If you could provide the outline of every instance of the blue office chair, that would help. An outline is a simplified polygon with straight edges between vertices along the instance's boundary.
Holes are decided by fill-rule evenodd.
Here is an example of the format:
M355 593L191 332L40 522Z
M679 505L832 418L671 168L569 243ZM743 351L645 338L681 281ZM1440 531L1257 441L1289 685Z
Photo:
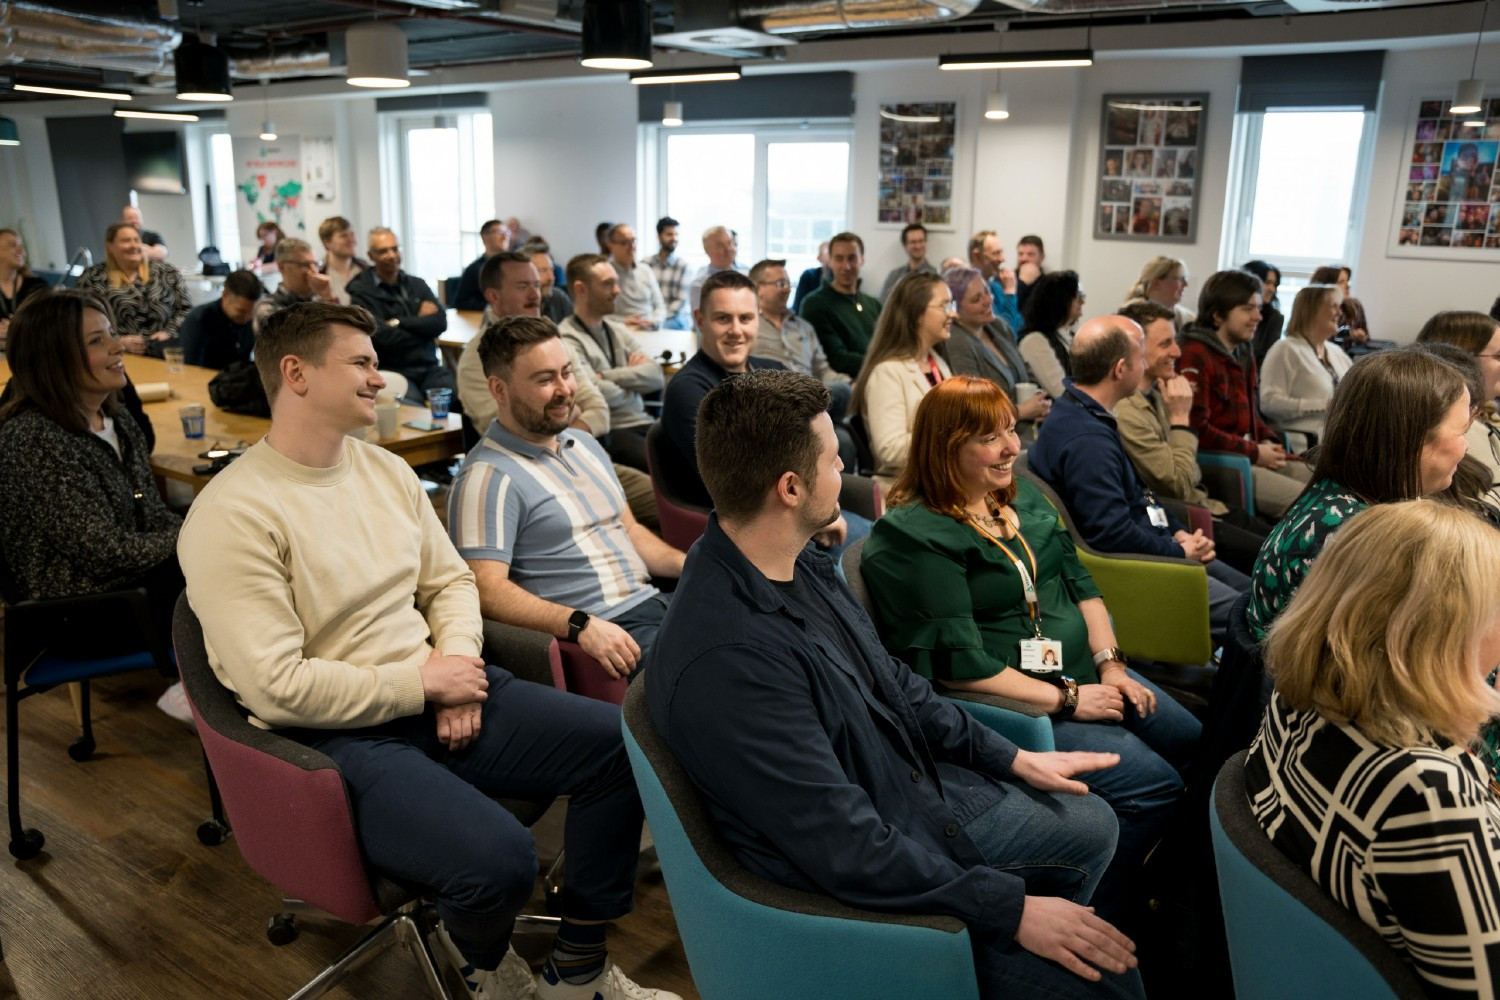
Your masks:
M46 839L40 830L23 828L20 813L19 742L19 702L61 684L79 684L77 706L82 734L68 746L69 756L76 761L88 760L95 748L90 709L90 679L112 674L155 667L164 672L173 672L171 654L163 638L152 627L145 590L136 589L57 599L31 600L21 593L4 558L0 553L0 593L5 605L4 636L4 675L6 698L7 807L10 830L9 852L18 859L30 859L41 851ZM78 659L50 650L54 637L92 633L101 628L115 629L120 637L119 654Z
M1197 460L1210 495L1241 509L1251 516L1256 514L1254 493L1253 466L1248 457L1238 453L1199 450Z
M758 1000L767 996L858 997L862 1000L978 1000L978 991L969 936L963 923L955 918L859 910L820 894L791 889L760 879L743 868L712 826L698 792L651 722L643 684L635 683L626 695L622 721L626 746L661 864L679 930L699 994L717 1000Z
M1333 994L1365 1000L1419 1000L1428 996L1411 966L1372 929L1331 897L1271 842L1257 822L1246 795L1244 768L1248 751L1241 751L1226 762L1215 782L1210 822L1236 997L1240 1000L1320 1000Z

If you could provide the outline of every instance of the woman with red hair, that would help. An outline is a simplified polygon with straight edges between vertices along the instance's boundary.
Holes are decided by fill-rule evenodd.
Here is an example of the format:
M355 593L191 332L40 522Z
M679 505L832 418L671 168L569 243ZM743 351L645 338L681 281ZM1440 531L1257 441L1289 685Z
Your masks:
M989 380L955 375L927 392L916 411L909 459L889 498L889 510L874 526L862 556L861 573L876 605L886 647L941 688L994 694L1033 705L1052 715L1056 749L1119 753L1119 765L1081 778L1115 809L1121 830L1115 859L1096 897L1102 912L1123 902L1121 886L1152 848L1183 789L1182 776L1192 761L1201 727L1191 714L1127 665L1099 592L1053 507L1034 485L1015 476L1013 465L1022 450L1014 430L1018 411L1002 389Z

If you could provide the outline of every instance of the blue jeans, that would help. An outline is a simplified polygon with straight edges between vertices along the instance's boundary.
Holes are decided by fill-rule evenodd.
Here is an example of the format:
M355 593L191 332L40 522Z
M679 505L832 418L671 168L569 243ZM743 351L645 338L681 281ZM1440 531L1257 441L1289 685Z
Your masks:
M538 867L531 833L491 797L534 798L570 795L565 827L568 860L562 914L576 920L611 920L631 911L643 812L622 741L619 707L520 680L498 667L488 666L489 690L477 739L463 751L451 753L437 741L433 709L365 729L340 731L293 728L279 732L332 758L342 768L362 851L374 871L434 889L439 913L461 953L481 968L495 968L506 952L515 918L533 894Z
M1173 808L1184 790L1183 776L1195 756L1202 725L1187 710L1132 669L1129 676L1157 694L1157 710L1142 718L1126 698L1123 723L1053 720L1054 739L1057 750L1119 753L1121 761L1114 767L1077 776L1113 808L1119 823L1119 839L1114 861L1099 888L1096 903L1102 917L1116 921L1127 905L1123 890L1160 836Z
M670 595L660 591L650 598L608 620L626 631L636 642L640 649L642 661L653 644L669 604Z
M1224 644L1227 633L1230 610L1243 592L1250 588L1250 578L1243 573L1226 564L1220 559L1216 559L1205 566L1208 577L1210 628L1212 642L1216 649Z
M1114 852L1117 826L1109 807L1095 795L1081 797L1040 792L1021 782L1005 782L1003 800L965 825L965 832L992 866L1024 878L1028 895L1059 896L1087 906ZM976 943L974 953L981 998L1043 997L1073 1000L1088 998L1144 998L1139 976L1134 971L1121 975L1107 974L1095 985L1052 962L1025 950L1013 941Z

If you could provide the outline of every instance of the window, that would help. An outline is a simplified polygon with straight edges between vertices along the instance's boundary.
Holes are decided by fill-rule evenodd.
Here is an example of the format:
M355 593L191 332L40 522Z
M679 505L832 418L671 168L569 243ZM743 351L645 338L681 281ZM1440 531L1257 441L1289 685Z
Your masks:
M739 262L747 267L764 257L785 258L792 278L815 264L818 244L846 228L849 214L849 154L852 135L844 125L815 127L747 126L657 129L659 169L654 216L669 215L680 221L680 254L689 264L690 273L707 261L701 249L700 233L714 225L725 225L738 234Z
M210 187L212 230L208 235L211 243L219 248L223 260L233 265L240 261L246 249L241 245L238 221L234 157L229 132L219 132L209 135Z
M1284 277L1283 292L1294 291L1318 265L1353 262L1360 243L1362 218L1357 209L1365 200L1374 135L1373 114L1357 110L1270 111L1236 115L1233 161L1238 165L1232 175L1220 265L1231 268L1251 259L1263 259L1280 268Z
M397 204L387 204L387 217L400 220L398 231L405 271L423 278L436 289L438 280L457 277L483 250L478 228L494 215L493 148L491 116L488 112L462 112L437 115L392 115L388 127L400 176L387 190Z

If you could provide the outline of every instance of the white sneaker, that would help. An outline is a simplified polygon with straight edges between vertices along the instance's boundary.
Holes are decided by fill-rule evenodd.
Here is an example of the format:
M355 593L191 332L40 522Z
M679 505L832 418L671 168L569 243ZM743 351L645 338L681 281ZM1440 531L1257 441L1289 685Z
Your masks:
M181 681L179 680L170 686L157 700L157 707L172 718L185 723L190 727L195 728L195 720Z
M530 967L510 946L498 968L492 971L479 970L464 958L450 938L443 924L439 921L436 934L441 950L465 983L470 1000L533 1000L538 992Z
M643 988L632 981L610 960L606 960L606 968L593 980L584 984L572 984L560 979L550 961L546 963L536 983L536 997L540 1000L683 1000L679 995L663 990Z

